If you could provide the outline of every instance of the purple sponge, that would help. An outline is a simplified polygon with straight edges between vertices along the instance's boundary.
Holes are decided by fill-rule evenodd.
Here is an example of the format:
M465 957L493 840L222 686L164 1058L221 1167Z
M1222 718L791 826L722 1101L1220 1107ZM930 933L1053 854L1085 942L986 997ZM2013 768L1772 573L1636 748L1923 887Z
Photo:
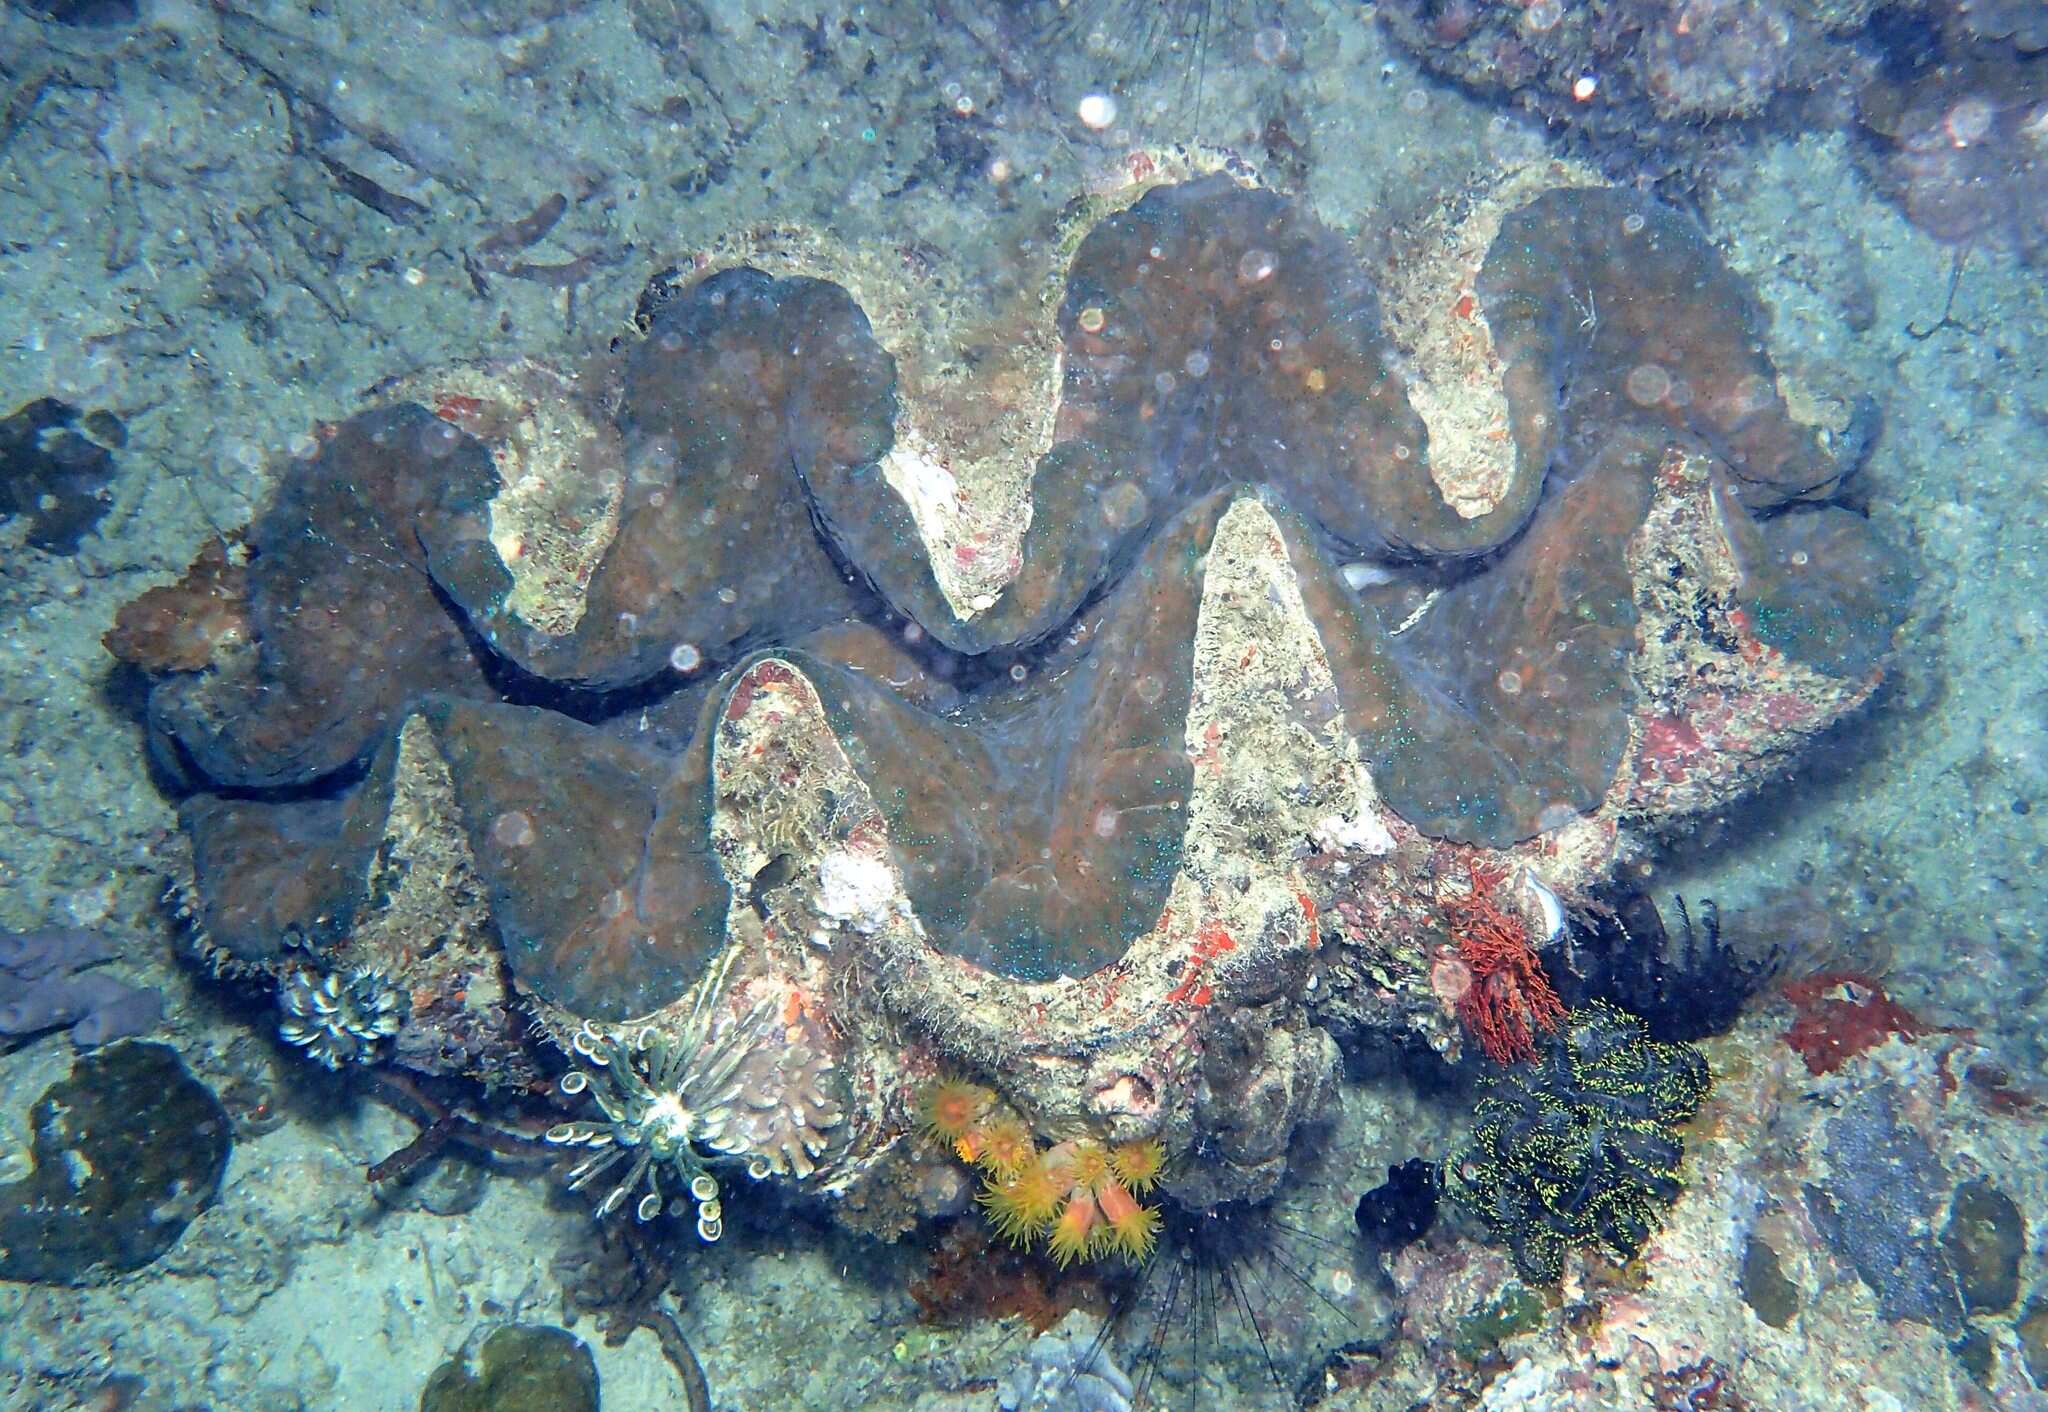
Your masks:
M114 958L119 951L112 939L91 930L53 927L22 933L0 932L0 1035L21 1036L66 1026L75 1045L89 1048L150 1030L161 1017L163 1001L156 990L135 988L106 973L90 969Z

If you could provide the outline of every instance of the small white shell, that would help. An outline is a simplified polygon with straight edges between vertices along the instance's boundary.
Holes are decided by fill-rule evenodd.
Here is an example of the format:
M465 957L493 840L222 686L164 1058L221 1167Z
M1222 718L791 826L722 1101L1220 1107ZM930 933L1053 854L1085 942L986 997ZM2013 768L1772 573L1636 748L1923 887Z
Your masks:
M1564 929L1566 922L1565 910L1559 897L1531 866L1523 871L1523 884L1536 901L1540 916L1543 942L1555 939Z

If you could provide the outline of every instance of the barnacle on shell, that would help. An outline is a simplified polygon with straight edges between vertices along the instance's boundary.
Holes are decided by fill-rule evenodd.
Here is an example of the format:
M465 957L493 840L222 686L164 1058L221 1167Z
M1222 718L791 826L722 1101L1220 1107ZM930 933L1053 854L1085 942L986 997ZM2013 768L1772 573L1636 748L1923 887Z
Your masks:
M279 1026L280 1036L332 1071L348 1065L375 1061L382 1042L397 1033L402 1023L401 996L380 969L359 968L343 973L296 970L279 989L278 1002L285 1015Z
M713 1242L723 1233L720 1186L706 1164L721 1158L745 1161L750 1177L813 1175L842 1119L841 1106L825 1085L834 1065L808 1015L784 1020L785 996L772 990L738 1018L720 999L722 975L713 974L679 1032L650 1023L616 1034L585 1023L570 1045L587 1066L566 1073L559 1084L566 1095L588 1094L603 1117L558 1123L545 1134L549 1142L593 1149L569 1174L569 1188L578 1189L625 1168L595 1209L602 1220L639 1192L634 1215L642 1222L657 1216L678 1184L695 1202L698 1235Z

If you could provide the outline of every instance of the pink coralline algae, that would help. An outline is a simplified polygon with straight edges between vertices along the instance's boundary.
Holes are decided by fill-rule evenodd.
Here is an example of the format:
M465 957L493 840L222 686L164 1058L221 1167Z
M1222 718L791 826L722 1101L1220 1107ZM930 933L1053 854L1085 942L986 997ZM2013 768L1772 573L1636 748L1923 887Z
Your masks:
M230 633L196 671L160 658L148 718L156 750L196 787L182 807L195 875L178 889L202 957L249 978L375 972L397 996L393 1062L523 1084L562 1062L520 1040L522 1008L552 1040L630 1064L703 1030L746 1038L716 1060L758 1116L713 1155L847 1197L841 1210L878 1230L910 1156L905 1097L942 1066L987 1077L1042 1133L1165 1141L1184 1201L1259 1194L1281 1179L1289 1134L1331 1095L1336 1027L1412 1028L1453 1049L1425 958L1475 943L1456 919L1480 877L1497 921L1534 947L1650 828L1748 789L1873 690L1903 604L1898 564L1856 515L1827 505L1861 445L1796 423L1779 397L1754 302L1685 218L1615 190L1551 190L1508 210L1459 312L1484 355L1465 395L1498 400L1491 490L1448 500L1473 454L1412 391L1380 322L1380 290L1340 237L1283 197L1224 175L1124 193L1075 241L1049 331L1046 438L1025 464L1031 508L1002 591L957 608L913 499L889 475L919 406L880 316L833 280L734 265L663 285L644 302L646 334L575 384L518 373L493 395L451 376L327 429L249 531ZM807 1116L835 1130L794 1165L747 1147L756 1128L782 1145ZM1531 949L1516 962L1531 1025L1552 1018ZM545 491L583 508L520 522L513 509ZM1395 582L1360 593L1346 567L1364 559ZM1502 957L1468 956L1474 984L1498 987ZM532 474L549 426L569 448ZM941 560L973 561L979 541L942 542Z

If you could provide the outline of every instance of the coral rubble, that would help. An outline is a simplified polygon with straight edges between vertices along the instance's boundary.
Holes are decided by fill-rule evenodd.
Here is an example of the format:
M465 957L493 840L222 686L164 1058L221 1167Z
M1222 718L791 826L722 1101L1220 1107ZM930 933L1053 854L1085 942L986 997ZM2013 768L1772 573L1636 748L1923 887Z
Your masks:
M2048 81L2037 58L2048 43L2048 19L2033 0L1618 0L1592 5L1533 0L1525 5L1497 5L1478 0L1392 0L1376 9L1394 39L1427 70L1478 91L1500 95L1552 128L1566 128L1613 167L1675 186L1712 186L1715 154L1727 152L1737 131L1771 125L1799 135L1836 127L1855 135L1862 164L1915 225L1955 247L2009 249L2031 265L2048 253L2044 237L2043 127L2048 121Z
M1894 197L1912 223L1952 247L2007 249L2036 267L2048 256L2048 164L2048 83L2037 53L2015 52L2016 45L1951 34L1937 51L1941 59L1877 72L1856 94L1856 117L1872 144L1871 171L1881 189ZM2039 6L1970 6L1985 18L2001 9L2013 18L2007 23L2040 34Z
M570 1092L601 1107L560 1132L632 1155L609 1208L670 1166L694 1189L713 1158L829 1194L892 1181L911 1097L945 1066L990 1076L1030 1131L1163 1146L1175 1196L1198 1205L1269 1194L1285 1172L1289 1138L1329 1100L1339 1028L1410 1029L1451 1050L1430 961L1484 948L1459 909L1488 898L1488 1045L1511 1059L1558 1019L1533 953L1648 831L1749 790L1872 692L1904 604L1896 558L1832 498L1867 443L1862 421L1823 431L1793 419L1765 351L1756 304L1687 219L1638 198L1540 171L1482 201L1485 258L1404 311L1454 332L1455 357L1408 359L1381 330L1379 282L1307 211L1232 174L1137 187L1087 206L1062 250L1044 377L1022 383L1044 437L1007 453L1032 508L1013 525L959 530L950 452L895 315L772 252L659 283L644 304L644 335L576 383L523 367L408 379L402 401L325 428L248 533L244 570L203 563L181 593L146 597L111 646L155 676L147 714L158 751L199 788L184 804L196 949L223 972L326 988L328 975L385 977L396 1062L510 1085L533 1077L512 1009L588 1064Z
M1038 1335L1025 1350L1023 1359L997 1386L997 1405L1005 1412L1053 1412L1059 1408L1077 1412L1132 1412L1135 1393L1133 1382L1112 1362L1105 1344L1085 1314L1071 1313L1061 1324Z

